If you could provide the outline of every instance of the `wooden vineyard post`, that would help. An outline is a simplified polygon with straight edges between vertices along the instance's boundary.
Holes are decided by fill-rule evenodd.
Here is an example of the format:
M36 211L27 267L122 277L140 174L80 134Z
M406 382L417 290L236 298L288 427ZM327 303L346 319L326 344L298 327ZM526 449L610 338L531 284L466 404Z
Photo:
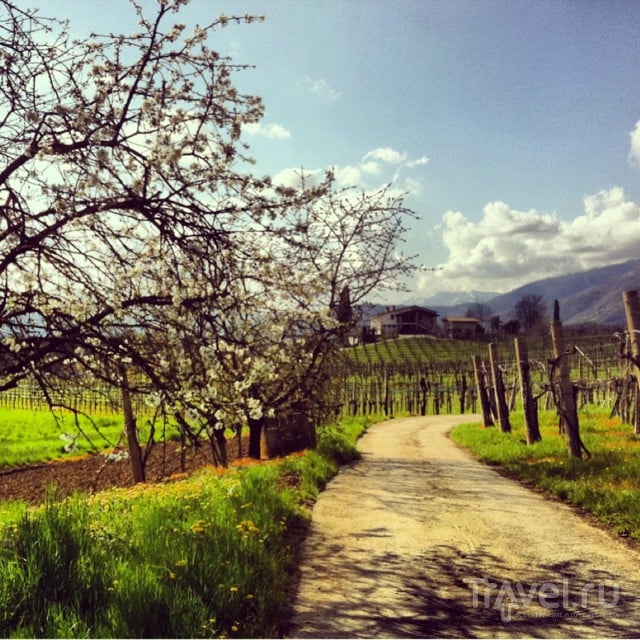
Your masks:
M514 339L515 346L516 358L518 365L519 376L527 442L530 445L542 439L540 434L537 409L537 403L533 396L531 388L530 366L528 358L528 351L526 343L517 338Z
M423 375L420 379L421 398L421 402L420 415L425 416L427 411L427 400L428 386L426 380Z
M635 434L640 434L640 408L639 404L640 388L640 298L637 290L623 292L623 298L631 349L631 361L634 366L634 371L636 383L634 398L634 410L633 425Z
M500 431L506 433L511 431L511 426L509 420L509 411L505 396L505 390L501 372L499 368L496 345L493 343L489 343L489 351L491 371L494 384L494 393Z
M567 442L570 457L582 458L583 447L579 432L579 424L573 386L571 382L569 362L566 351L562 324L560 320L559 302L555 299L553 319L551 325L551 333L554 356L551 385L554 386L553 377L553 371L556 367L559 371L558 393L554 395L560 416L560 425Z
M463 414L465 413L465 404L467 388L467 379L465 374L463 372L461 379L459 387L460 409L460 413Z
M483 418L483 423L485 427L494 426L494 422L492 417L490 401L489 400L484 373L481 362L480 357L476 355L473 358L474 373L477 390L480 401Z

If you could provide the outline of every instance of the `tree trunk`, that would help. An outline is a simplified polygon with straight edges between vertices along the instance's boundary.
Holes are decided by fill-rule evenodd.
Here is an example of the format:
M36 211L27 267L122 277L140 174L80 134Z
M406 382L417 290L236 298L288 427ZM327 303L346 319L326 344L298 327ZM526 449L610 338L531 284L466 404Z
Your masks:
M515 337L515 348L519 374L524 417L526 430L527 443L530 445L542 439L540 434L537 410L537 404L533 397L531 389L530 366L528 359L528 350L526 344Z
M559 392L557 400L561 427L566 439L569 453L571 457L582 458L583 445L580 437L578 417L574 391L570 376L569 360L566 353L562 323L560 319L559 303L556 299L554 303L554 314L551 326L551 333L554 356L559 372Z
M249 434L249 444L248 455L249 457L257 460L261 459L261 437L264 424L264 418L256 419L248 418Z
M229 465L228 455L227 448L227 442L224 429L214 429L213 433L216 445L216 450L221 462L222 467L228 467Z
M489 346L489 350L491 370L494 383L495 400L497 411L499 426L501 432L506 433L511 432L511 426L509 420L509 411L505 396L505 390L501 373L498 362L497 351L495 344L491 343Z
M640 413L638 404L638 400L640 387L640 300L637 289L632 291L624 291L623 296L628 332L630 337L631 351L634 373L636 380L636 385L633 396L634 411L633 420L634 434L640 434Z
M132 472L132 477L134 484L140 483L145 481L145 473L144 464L138 438L136 420L132 406L130 390L129 391L126 369L122 366L121 371L122 380L121 393L123 408L125 431L128 443L128 449Z
M492 416L491 407L484 374L480 357L476 355L477 356L473 356L474 373L477 390L480 401L483 418L483 423L485 427L494 426L494 422Z

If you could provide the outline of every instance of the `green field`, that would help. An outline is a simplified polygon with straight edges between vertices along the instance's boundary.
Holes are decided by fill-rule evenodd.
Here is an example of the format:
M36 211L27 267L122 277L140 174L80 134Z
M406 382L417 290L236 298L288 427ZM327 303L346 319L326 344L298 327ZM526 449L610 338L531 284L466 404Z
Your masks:
M77 424L75 417L69 412L53 414L45 410L13 409L0 408L0 467L11 466L45 461L71 455L76 455L90 451L100 451L114 445L118 440L122 431L122 417L115 415L93 417L93 422L83 416L79 416Z
M80 415L76 417L71 412L59 411L54 414L46 410L16 409L0 408L0 468L41 462L93 452L103 451L116 445L120 439L123 429L123 418L115 414L86 416ZM140 417L139 421L141 442L145 441L149 434L148 420ZM176 435L176 431L170 431L170 435ZM123 439L119 445L127 444Z

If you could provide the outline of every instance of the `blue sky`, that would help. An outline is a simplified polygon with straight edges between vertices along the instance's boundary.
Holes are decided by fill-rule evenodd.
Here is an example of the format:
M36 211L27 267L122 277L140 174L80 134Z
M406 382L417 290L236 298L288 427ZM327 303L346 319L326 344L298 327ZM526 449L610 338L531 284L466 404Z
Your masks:
M264 14L264 22L221 29L212 45L238 62L256 66L236 76L240 89L262 96L267 109L262 124L245 133L259 171L287 183L301 167L312 173L334 166L340 182L369 190L391 181L394 189L408 192L406 202L418 215L402 249L427 266L443 269L424 273L408 283L411 298L426 298L439 291L506 291L532 280L640 257L640 3L635 0L192 0L181 19L189 24L210 22L217 14ZM43 13L69 18L74 32L133 30L134 20L126 0L20 0L24 6L39 6ZM153 7L153 0L141 0L144 6Z

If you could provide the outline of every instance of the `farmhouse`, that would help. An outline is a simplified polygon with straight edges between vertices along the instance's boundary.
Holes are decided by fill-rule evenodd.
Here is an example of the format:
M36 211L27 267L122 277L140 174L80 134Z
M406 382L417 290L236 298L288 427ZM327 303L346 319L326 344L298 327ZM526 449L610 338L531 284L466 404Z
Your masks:
M393 338L402 335L432 334L436 332L436 320L438 313L425 307L415 306L399 307L391 306L382 312L372 316L370 322L371 330L380 337Z
M482 332L481 322L477 318L469 317L444 317L442 320L444 330L447 336L451 338L474 339L478 337Z

